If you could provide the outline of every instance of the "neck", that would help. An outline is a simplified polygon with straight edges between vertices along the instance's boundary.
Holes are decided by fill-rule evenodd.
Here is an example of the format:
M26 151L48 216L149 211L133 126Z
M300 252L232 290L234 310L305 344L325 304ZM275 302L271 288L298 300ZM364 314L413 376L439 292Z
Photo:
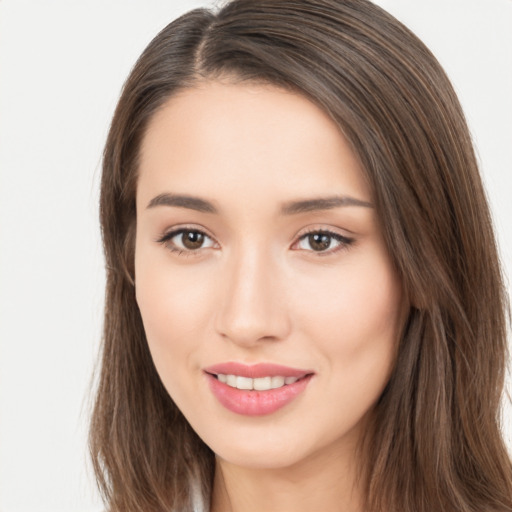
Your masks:
M320 454L285 468L250 468L237 466L217 457L211 507L211 512L315 512L319 510L326 512L362 512L362 497L358 483L354 452L342 454L332 449L326 453Z

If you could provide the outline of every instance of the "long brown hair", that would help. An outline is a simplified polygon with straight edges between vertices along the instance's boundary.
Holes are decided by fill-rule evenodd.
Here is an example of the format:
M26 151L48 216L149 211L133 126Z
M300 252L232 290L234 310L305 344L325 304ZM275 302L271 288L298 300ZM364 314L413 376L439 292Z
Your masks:
M374 421L364 440L361 453L361 476L365 483L368 512L453 512L512 511L512 466L500 430L500 408L507 358L507 304L489 211L464 115L449 80L429 50L402 24L368 0L233 0L218 12L194 10L168 25L146 48L126 81L111 126L104 153L101 189L101 219L107 270L106 303L102 360L90 433L90 448L97 479L110 512L199 511L201 501L208 507L214 468L214 455L190 427L162 385L150 356L134 291L135 200L139 147L149 120L171 95L204 80L227 76L234 80L270 83L299 92L324 109L336 121L361 162L369 182L390 255L398 271L411 305L393 374L374 411Z

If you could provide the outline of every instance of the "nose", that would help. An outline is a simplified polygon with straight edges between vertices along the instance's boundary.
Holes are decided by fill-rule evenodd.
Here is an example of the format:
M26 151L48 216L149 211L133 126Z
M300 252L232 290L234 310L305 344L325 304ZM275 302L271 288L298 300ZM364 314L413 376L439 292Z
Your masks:
M255 249L248 249L233 257L231 261L227 261L223 273L222 296L216 318L216 330L223 337L240 346L249 347L257 345L263 341L280 340L288 336L291 326L285 298L286 292L286 287L277 263L272 260L271 256Z

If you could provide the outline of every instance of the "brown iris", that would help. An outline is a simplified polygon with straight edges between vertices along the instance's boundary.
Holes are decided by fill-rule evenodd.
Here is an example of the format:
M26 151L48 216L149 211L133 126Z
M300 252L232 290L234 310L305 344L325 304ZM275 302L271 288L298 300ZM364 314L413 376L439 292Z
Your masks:
M191 250L197 249L201 248L204 242L205 235L197 231L184 230L182 233L182 242L184 247Z
M329 248L332 236L321 233L316 233L308 235L308 240L311 248L315 251L321 251L325 250Z

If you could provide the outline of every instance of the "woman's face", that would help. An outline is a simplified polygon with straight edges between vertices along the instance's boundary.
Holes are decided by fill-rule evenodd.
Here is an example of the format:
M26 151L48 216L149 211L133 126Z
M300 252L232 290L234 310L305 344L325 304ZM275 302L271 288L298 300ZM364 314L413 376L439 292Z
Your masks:
M364 422L386 384L393 366L403 314L401 287L385 247L367 183L351 149L333 121L305 97L270 86L245 85L210 82L174 95L152 119L142 144L137 197L137 228L135 262L136 292L151 354L165 388L197 433L221 459L241 466L282 468L324 454L335 454L353 448Z

